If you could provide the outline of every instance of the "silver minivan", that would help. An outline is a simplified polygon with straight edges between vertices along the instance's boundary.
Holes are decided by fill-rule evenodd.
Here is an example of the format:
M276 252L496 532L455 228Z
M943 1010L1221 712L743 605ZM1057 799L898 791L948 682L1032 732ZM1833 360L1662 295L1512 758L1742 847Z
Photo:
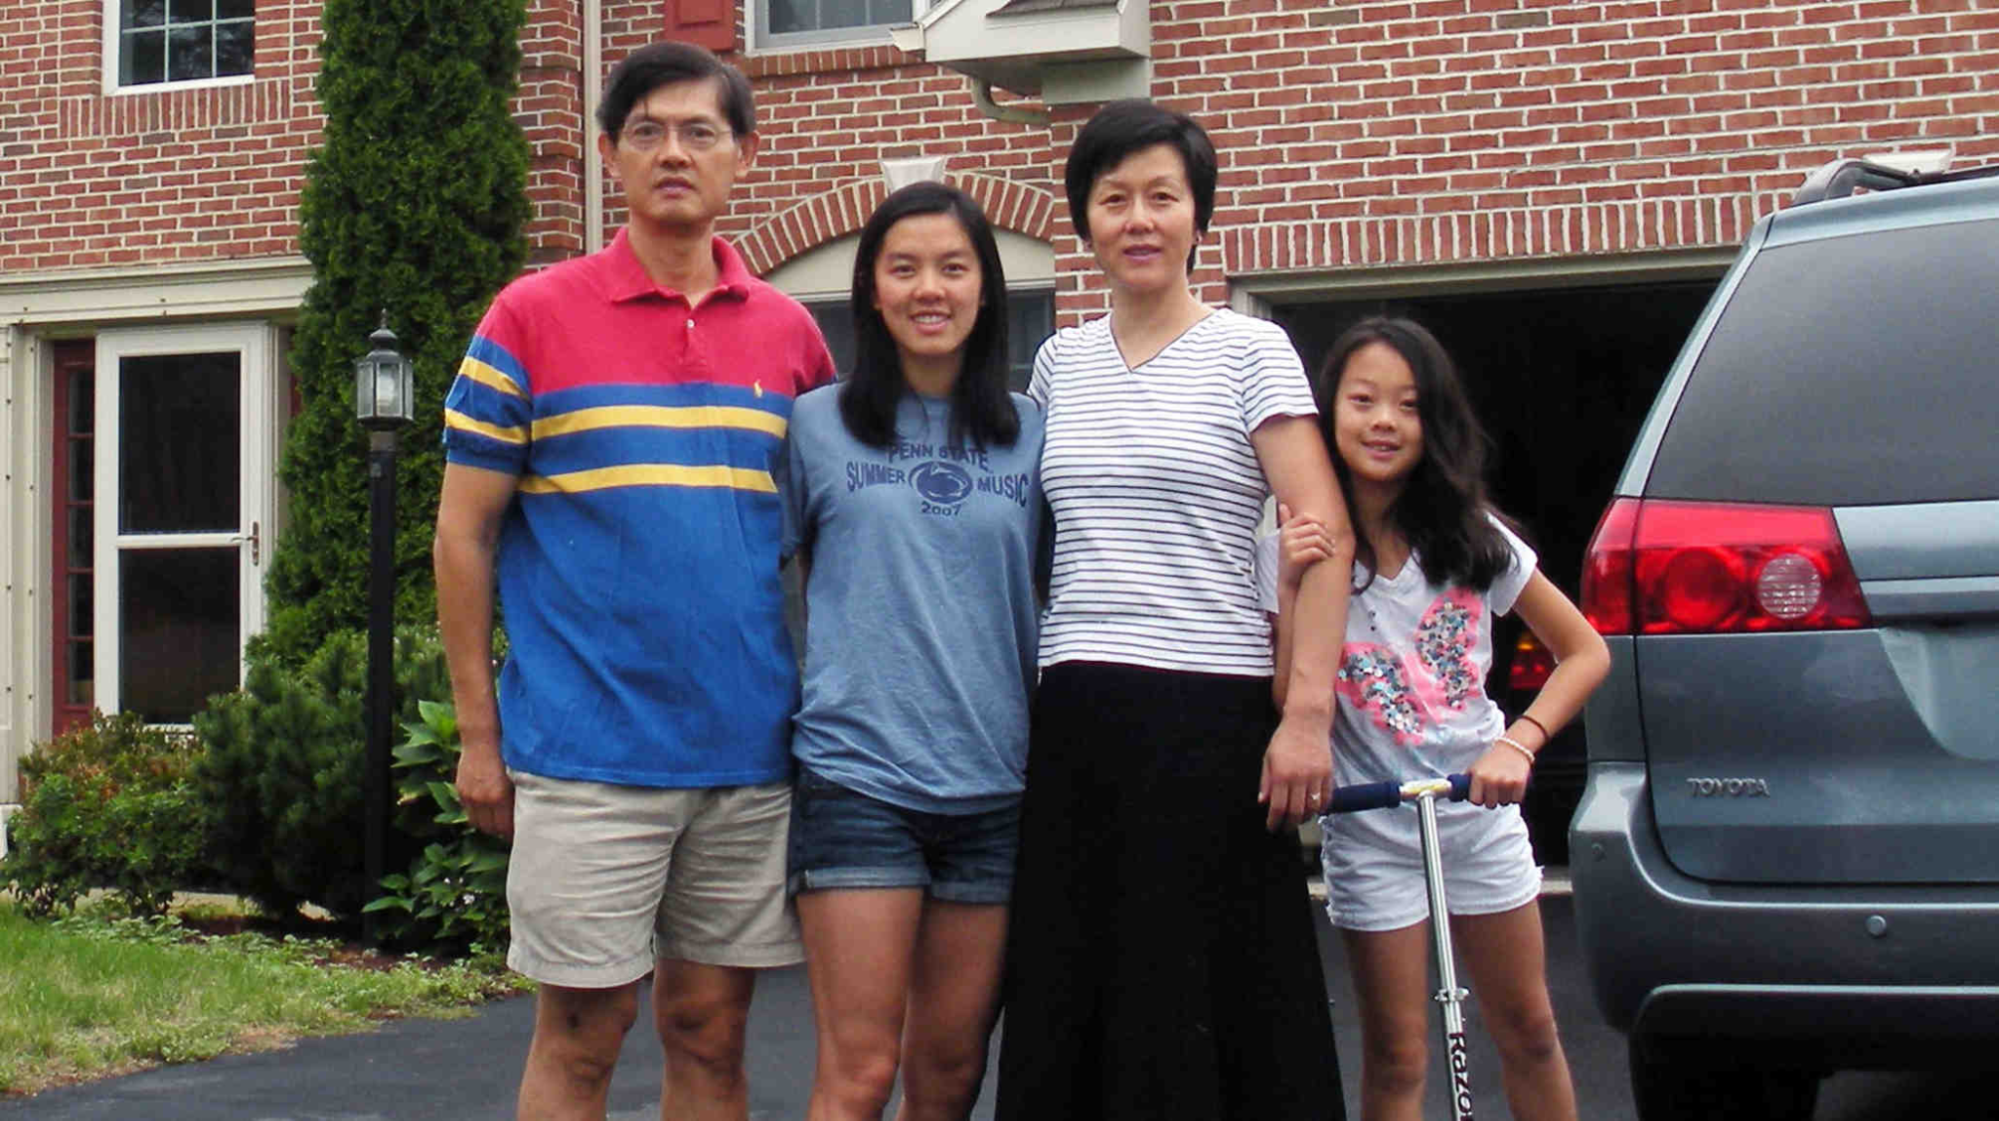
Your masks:
M1591 543L1583 577L1583 609L1612 646L1614 670L1587 707L1588 779L1569 837L1576 912L1583 953L1603 1015L1630 1036L1631 1075L1640 1118L1809 1118L1820 1076L1834 1069L1989 1065L1999 1038L1999 167L1924 176L1846 160L1815 172L1792 206L1757 222L1662 387Z

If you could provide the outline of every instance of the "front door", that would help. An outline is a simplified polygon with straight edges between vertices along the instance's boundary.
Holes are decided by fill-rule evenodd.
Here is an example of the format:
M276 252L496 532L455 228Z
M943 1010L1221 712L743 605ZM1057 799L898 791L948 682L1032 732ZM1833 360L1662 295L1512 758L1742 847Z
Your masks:
M108 331L97 338L95 370L93 682L96 707L108 712L133 711L154 724L185 724L210 695L239 687L243 643L263 625L262 575L272 536L276 428L271 331L263 325Z

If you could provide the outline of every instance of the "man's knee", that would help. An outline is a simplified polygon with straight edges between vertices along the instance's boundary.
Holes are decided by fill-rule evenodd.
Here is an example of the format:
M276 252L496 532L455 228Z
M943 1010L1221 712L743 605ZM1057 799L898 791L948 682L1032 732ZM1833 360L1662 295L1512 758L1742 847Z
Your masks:
M535 1034L532 1049L550 1069L566 1081L581 1086L601 1084L610 1078L624 1039L637 1017L637 993L631 986L607 990L586 990L544 986L538 996Z
M714 1076L740 1077L746 1042L749 1001L747 992L707 990L664 994L656 1002L657 1029L669 1059L679 1058L695 1062Z

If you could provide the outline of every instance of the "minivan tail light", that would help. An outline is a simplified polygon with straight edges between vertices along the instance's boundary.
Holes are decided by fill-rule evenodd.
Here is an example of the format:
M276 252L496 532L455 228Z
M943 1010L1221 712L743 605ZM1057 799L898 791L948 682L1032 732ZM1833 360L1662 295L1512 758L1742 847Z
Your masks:
M1599 633L1609 635L1633 633L1632 548L1640 499L1618 497L1606 510L1593 534L1586 552L1581 582L1581 607L1585 616Z
M1674 634L1865 628L1871 621L1830 509L1626 498L1613 505L1591 546L1585 577L1586 613L1602 633ZM1620 611L1588 612L1590 574L1600 570L1609 577L1628 573L1628 601ZM1606 540L1614 515L1621 515L1631 525L1628 537Z
M1536 691L1545 685L1555 667L1555 660L1531 630L1523 630L1515 645L1508 672L1508 689L1515 694Z

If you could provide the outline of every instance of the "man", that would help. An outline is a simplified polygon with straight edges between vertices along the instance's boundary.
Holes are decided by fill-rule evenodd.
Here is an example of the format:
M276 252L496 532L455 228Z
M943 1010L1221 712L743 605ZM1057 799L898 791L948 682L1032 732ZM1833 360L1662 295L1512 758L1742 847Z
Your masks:
M508 894L514 926L509 965L541 983L535 1031L517 1102L520 1118L603 1117L611 1072L637 1005L636 982L651 971L665 1066L664 1117L746 1119L743 1039L756 968L795 964L802 954L784 892L789 793L788 723L798 689L779 583L780 506L773 481L793 396L832 379L832 362L808 312L753 276L712 227L758 147L750 87L740 73L694 45L658 44L633 53L612 72L599 115L599 149L623 186L629 221L607 250L518 279L500 294L482 321L445 406L447 457L435 546L439 607L463 746L456 786L477 828L514 839ZM511 650L495 696L489 663L496 584Z

